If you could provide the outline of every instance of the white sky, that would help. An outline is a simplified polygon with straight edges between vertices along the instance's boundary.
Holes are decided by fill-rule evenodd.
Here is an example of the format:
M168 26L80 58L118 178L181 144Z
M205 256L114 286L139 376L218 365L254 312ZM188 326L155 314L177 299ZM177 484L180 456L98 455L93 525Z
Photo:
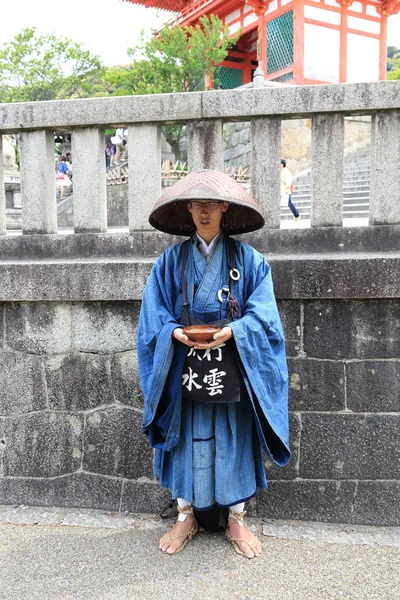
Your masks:
M125 49L140 43L140 31L142 27L149 36L152 28L159 28L163 23L172 19L174 13L149 9L120 0L66 0L62 2L54 0L2 0L0 23L0 43L8 41L23 28L35 26L42 33L53 33L67 37L81 43L95 54L99 55L104 65L124 64L130 61ZM387 44L400 47L400 14L388 18L388 31Z

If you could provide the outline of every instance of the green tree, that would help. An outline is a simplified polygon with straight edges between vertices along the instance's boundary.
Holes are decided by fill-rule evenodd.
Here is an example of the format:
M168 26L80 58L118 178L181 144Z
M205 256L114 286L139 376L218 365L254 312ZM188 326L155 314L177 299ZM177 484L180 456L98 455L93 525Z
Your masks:
M206 79L212 77L219 64L226 58L229 48L233 47L240 35L240 30L233 38L229 38L229 30L216 15L200 17L199 24L192 26L181 27L177 24L165 27L149 41L145 42L142 35L142 41L140 46L128 49L128 54L134 58L129 83L132 94L151 94L201 91L206 88ZM183 127L175 125L164 128L164 133L176 156L180 156L179 147L180 141L185 132Z
M49 100L74 97L82 95L82 91L97 81L102 72L102 68L99 58L93 55L79 44L69 39L49 34L38 34L35 27L24 29L11 40L3 45L0 50L0 102L17 102Z
M400 58L400 49L394 46L388 46L387 49L387 69L386 69L388 73L395 71L398 69L398 62ZM391 76L388 75L387 79L393 79L393 77ZM394 77L396 80L399 77Z
M400 79L400 56L399 56L394 66L387 74L387 79L390 80L396 80Z
M142 44L138 47L128 49L128 54L135 58L141 57L143 60L136 61L134 70L136 93L159 93L200 91L205 89L206 76L212 76L217 66L226 58L228 51L236 42L240 35L239 31L234 38L229 38L229 30L216 15L201 17L198 25L181 27L177 24L164 28L148 42L144 42L142 37Z
M392 58L395 53L399 52L399 48L398 48L395 46L388 46L387 49L387 56L388 58Z

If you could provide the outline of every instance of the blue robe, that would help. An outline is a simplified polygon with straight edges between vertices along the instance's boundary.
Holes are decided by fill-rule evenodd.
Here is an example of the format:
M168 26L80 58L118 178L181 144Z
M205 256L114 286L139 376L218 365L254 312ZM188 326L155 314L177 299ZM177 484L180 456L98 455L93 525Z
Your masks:
M180 277L183 255L183 242L166 250L155 263L144 291L138 329L138 349L139 373L145 400L144 405L143 429L155 451L154 471L162 486L170 489L173 498L182 497L199 509L206 509L213 505L230 506L251 498L258 488L266 488L267 484L262 459L262 449L277 465L285 465L290 457L288 433L288 381L284 339L273 290L270 267L261 254L245 243L234 240L236 267L241 275L234 288L234 293L241 307L242 317L230 323L241 364L241 400L237 403L211 404L182 400L182 372L188 347L172 339L172 332L179 324L183 301ZM217 296L218 290L229 283L227 260L227 241L222 235L209 263L203 256L194 241L190 243L185 277L191 314L206 322L226 318L226 300L221 304Z

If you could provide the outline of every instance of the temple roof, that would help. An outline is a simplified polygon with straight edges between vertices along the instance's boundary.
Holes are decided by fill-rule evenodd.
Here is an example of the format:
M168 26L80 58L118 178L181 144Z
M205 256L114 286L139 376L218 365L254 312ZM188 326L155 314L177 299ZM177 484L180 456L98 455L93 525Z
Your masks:
M223 0L219 2L215 0L124 0L131 3L142 5L148 8L158 8L162 10L179 13L179 19L186 17L190 12L197 13L201 8L203 14L209 14L211 6L215 9L217 4L223 3ZM400 11L400 0L381 0L376 7L378 11L385 16L396 14ZM349 7L357 0L337 0L341 5ZM264 9L267 9L271 0L266 0L263 4ZM238 4L243 3L243 0L237 0ZM248 4L255 4L251 0Z
M180 13L185 6L190 3L184 0L124 0L133 4L138 4L146 7L147 8L157 8L163 10Z

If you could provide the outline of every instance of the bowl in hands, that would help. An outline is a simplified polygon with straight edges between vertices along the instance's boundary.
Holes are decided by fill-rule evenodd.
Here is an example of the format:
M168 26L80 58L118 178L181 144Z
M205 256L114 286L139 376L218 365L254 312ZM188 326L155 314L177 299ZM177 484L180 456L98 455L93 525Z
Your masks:
M213 341L213 335L221 331L222 330L218 327L210 325L195 325L183 328L183 333L192 341L200 343L205 343Z

